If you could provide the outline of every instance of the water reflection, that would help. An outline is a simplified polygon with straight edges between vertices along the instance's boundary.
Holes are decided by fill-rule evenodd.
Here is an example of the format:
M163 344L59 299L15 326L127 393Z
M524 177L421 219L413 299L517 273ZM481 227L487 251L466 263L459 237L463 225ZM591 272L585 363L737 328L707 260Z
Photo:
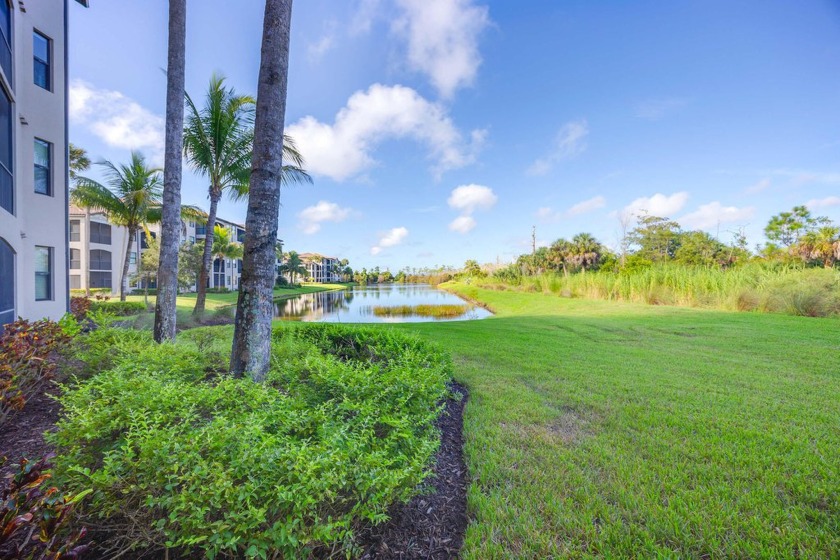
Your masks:
M481 307L470 307L466 313L458 317L441 319L415 316L395 317L377 317L373 312L373 306L459 305L467 303L458 296L439 290L427 285L411 285L391 284L386 285L350 287L346 290L306 294L290 299L275 302L275 316L285 320L295 320L309 322L385 323L443 321L484 319L492 314Z

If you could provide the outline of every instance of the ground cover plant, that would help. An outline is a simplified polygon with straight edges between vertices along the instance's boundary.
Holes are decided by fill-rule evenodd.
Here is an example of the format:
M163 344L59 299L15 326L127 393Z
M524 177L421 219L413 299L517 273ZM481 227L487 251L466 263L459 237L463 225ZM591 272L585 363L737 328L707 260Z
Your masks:
M383 325L376 328L418 332L453 354L455 379L469 386L470 398L465 417L465 452L471 480L467 503L471 518L461 556L466 559L503 558L671 557L706 558L834 557L840 548L840 373L840 320L746 313L553 297L549 294L489 290L459 283L449 289L492 306L498 316L480 321Z
M383 521L388 506L411 497L424 477L439 440L434 426L451 372L450 360L432 345L402 333L321 325L283 325L275 329L271 370L264 385L226 375L231 336L231 327L201 328L182 333L177 343L156 345L147 332L101 328L90 334L89 343L76 354L95 374L67 385L61 401L66 415L50 440L57 448L56 479L69 491L93 490L78 512L97 535L99 553L108 556L133 547L182 553L201 551L208 557L298 558L311 554L353 550L354 531L363 523Z
M378 317L404 317L411 316L441 318L451 318L463 316L472 308L468 305L447 304L443 305L425 305L379 306L373 306L372 310L374 315Z
M635 270L615 271L604 270L565 275L561 273L547 273L531 276L512 274L508 271L489 277L470 279L476 285L494 289L506 289L549 293L565 297L575 297L656 304L692 306L731 310L772 312L808 316L829 316L840 315L840 269L806 268L799 266L754 263L734 268L698 267L675 264L661 264Z

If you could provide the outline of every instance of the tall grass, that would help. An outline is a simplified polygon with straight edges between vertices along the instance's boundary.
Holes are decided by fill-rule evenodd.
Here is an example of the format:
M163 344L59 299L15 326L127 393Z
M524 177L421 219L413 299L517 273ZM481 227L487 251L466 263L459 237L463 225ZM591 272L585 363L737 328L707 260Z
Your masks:
M548 273L543 275L480 279L474 282L482 287L551 293L566 297L629 301L665 305L675 305L733 310L775 312L807 316L840 316L840 271L833 269L805 269L788 266L755 263L731 269L689 267L670 264L660 265L631 272L587 272L567 275Z

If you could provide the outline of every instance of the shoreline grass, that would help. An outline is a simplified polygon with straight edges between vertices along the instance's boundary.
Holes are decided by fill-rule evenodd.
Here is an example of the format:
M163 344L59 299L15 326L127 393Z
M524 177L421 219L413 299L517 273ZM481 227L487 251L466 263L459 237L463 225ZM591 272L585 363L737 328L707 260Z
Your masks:
M327 291L346 289L347 285L339 284L323 284L307 283L294 288L287 288L283 287L274 289L274 300L288 299L299 295ZM229 306L237 305L238 291L222 293L208 292L206 298L206 310L216 310ZM195 305L196 293L187 293L178 295L176 306L180 308L187 308L191 310ZM144 302L144 296L140 294L126 296L126 301ZM153 307L156 301L156 296L148 295L149 304ZM112 300L119 300L118 296L112 296Z
M468 492L470 519L461 558L700 557L832 557L840 547L840 429L840 354L836 351L840 325L837 320L554 297L546 294L482 289L474 285L452 284L447 289L491 306L498 314L484 321L385 325L377 327L416 331L452 354L456 380L467 385L471 395L465 414L465 454L472 482Z
M426 304L428 305L418 305L412 306L408 305L394 306L373 306L372 309L373 314L378 317L419 317L442 318L453 318L463 316L471 309L470 305L445 304L437 305Z

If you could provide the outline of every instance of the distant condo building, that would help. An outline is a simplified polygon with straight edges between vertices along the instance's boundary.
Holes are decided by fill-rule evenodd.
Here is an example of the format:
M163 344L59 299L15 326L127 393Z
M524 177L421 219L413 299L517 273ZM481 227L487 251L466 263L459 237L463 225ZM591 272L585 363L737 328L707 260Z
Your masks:
M0 0L0 328L20 316L32 320L43 318L59 319L68 309L68 226L67 15L70 0ZM76 0L86 6L88 1Z
M312 253L304 253L299 255L307 272L306 273L307 279L313 282L324 283L332 283L342 281L342 271L339 258L334 257L330 257Z

